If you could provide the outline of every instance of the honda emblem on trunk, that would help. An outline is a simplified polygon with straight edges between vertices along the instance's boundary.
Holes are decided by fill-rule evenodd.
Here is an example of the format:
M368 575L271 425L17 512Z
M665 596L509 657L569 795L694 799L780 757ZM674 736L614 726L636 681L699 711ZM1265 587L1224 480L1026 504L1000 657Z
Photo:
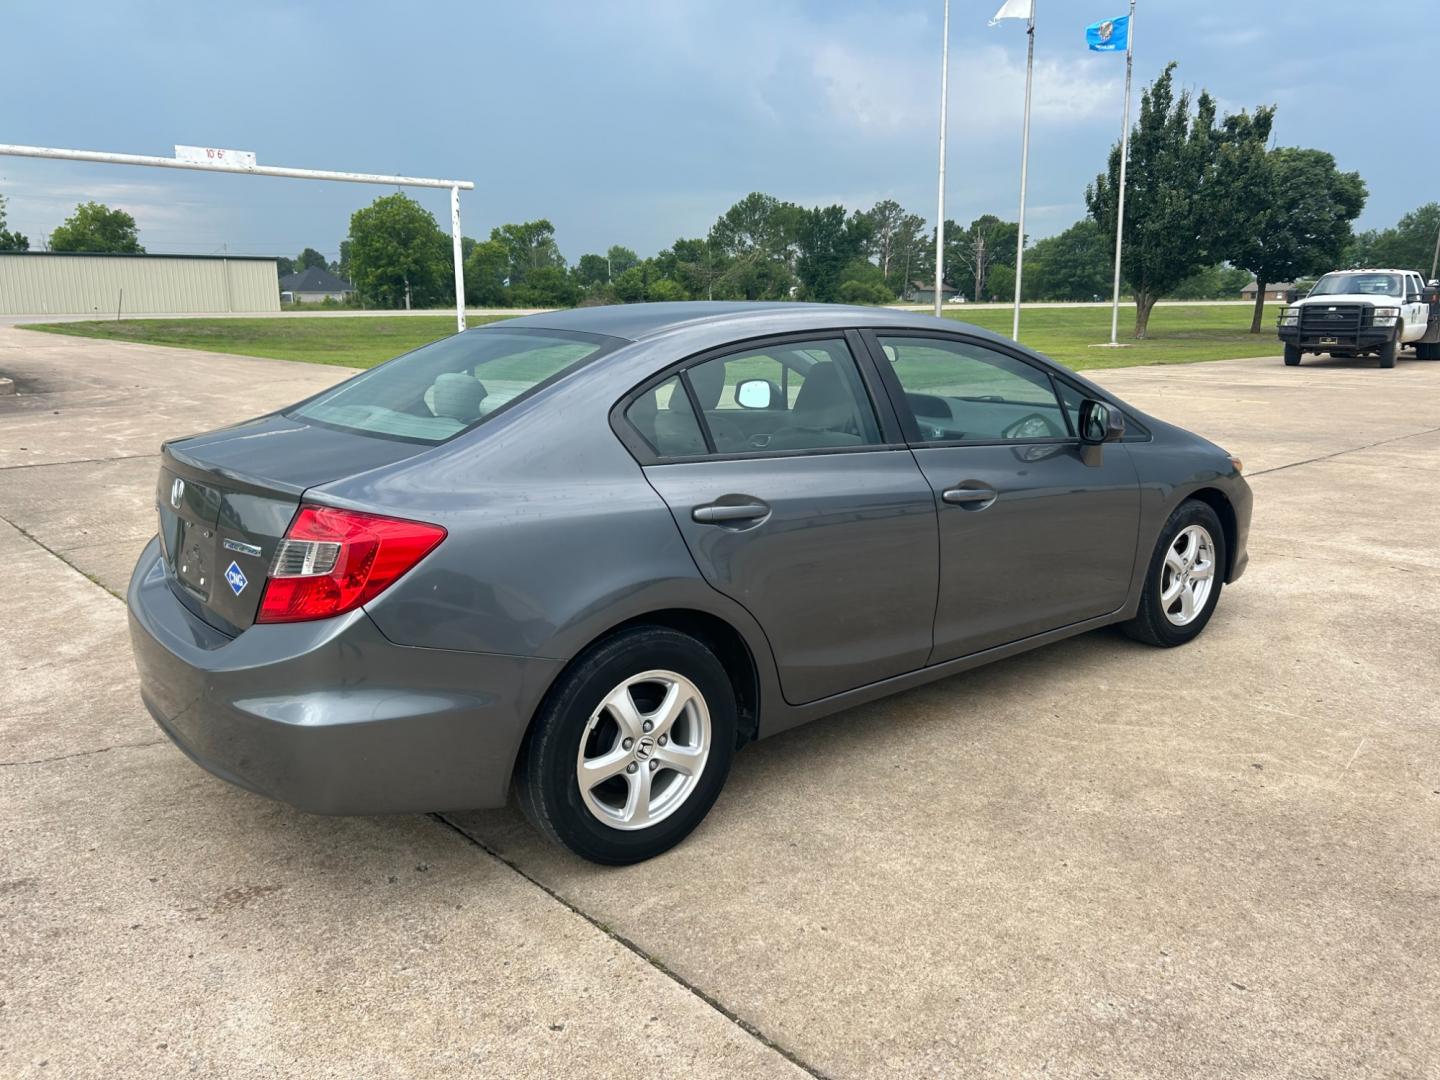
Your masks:
M185 488L185 484L183 479L177 477L172 484L170 495L170 501L173 508L178 510L182 504Z

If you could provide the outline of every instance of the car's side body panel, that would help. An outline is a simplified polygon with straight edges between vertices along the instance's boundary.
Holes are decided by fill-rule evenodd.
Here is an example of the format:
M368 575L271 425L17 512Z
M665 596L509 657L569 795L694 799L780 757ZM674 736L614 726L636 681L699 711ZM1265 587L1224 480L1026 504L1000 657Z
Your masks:
M1106 447L1099 465L1085 465L1076 441L1029 444L916 448L915 456L933 486L940 511L941 583L931 664L952 659L1122 609L1131 591L1139 517L1138 485L1129 449L1121 443ZM943 492L957 488L996 492L992 503L948 504Z
M647 466L646 476L666 501L705 579L716 589L740 603L764 627L778 661L786 700L798 705L924 666L930 650L937 584L936 517L932 495L909 451L879 449L870 452L709 461ZM769 508L760 519L712 523L695 520L695 509L713 504L748 502Z

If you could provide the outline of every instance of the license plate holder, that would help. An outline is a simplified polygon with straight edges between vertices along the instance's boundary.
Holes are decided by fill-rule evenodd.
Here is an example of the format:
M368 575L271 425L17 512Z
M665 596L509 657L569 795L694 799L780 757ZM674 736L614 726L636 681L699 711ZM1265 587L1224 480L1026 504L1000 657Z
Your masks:
M1338 345L1339 343L1337 338L1333 337L1321 337L1319 340L1319 344L1324 345Z

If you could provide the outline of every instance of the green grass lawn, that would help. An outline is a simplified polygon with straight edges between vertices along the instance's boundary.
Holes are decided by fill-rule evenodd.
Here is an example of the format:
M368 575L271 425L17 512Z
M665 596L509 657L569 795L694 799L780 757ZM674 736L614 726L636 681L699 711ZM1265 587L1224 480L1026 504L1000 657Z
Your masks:
M1119 339L1127 348L1094 348L1095 343L1110 340L1111 312L1108 308L1021 308L1020 342L1076 370L1158 364L1185 363L1280 354L1281 349L1274 330L1281 305L1269 305L1258 336L1248 333L1253 315L1253 306L1158 306L1153 308L1145 341L1134 340L1134 306L1120 306ZM946 310L946 318L968 322L1009 337L1012 327L1012 309Z
M327 364L367 367L454 332L454 319L448 316L340 317L314 318L151 319L35 324L25 327L46 332ZM1140 343L1133 340L1133 307L1121 307L1121 341L1130 343L1126 349L1090 348L1109 339L1110 311L1103 308L1036 308L1021 311L1021 342L1075 369L1191 362L1279 354L1274 328L1277 305L1268 310L1261 335L1248 333L1252 312L1250 306L1179 306L1154 308L1150 323L1150 337ZM1012 324L1010 309L947 310L947 318L969 322L1008 336ZM496 321L495 317L471 318L471 326Z
M25 325L26 329L85 337L163 345L225 353L366 368L455 332L455 317L451 316L231 318L144 319ZM470 327L497 320L493 317L469 317Z

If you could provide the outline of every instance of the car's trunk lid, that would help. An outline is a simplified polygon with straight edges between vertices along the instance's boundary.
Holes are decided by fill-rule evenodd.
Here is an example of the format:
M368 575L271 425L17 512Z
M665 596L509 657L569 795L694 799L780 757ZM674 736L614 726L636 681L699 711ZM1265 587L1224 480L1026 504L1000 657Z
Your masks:
M193 612L223 632L234 635L253 624L274 553L308 488L396 462L429 448L422 444L350 433L272 415L229 428L165 444L156 492L161 539L173 589Z

